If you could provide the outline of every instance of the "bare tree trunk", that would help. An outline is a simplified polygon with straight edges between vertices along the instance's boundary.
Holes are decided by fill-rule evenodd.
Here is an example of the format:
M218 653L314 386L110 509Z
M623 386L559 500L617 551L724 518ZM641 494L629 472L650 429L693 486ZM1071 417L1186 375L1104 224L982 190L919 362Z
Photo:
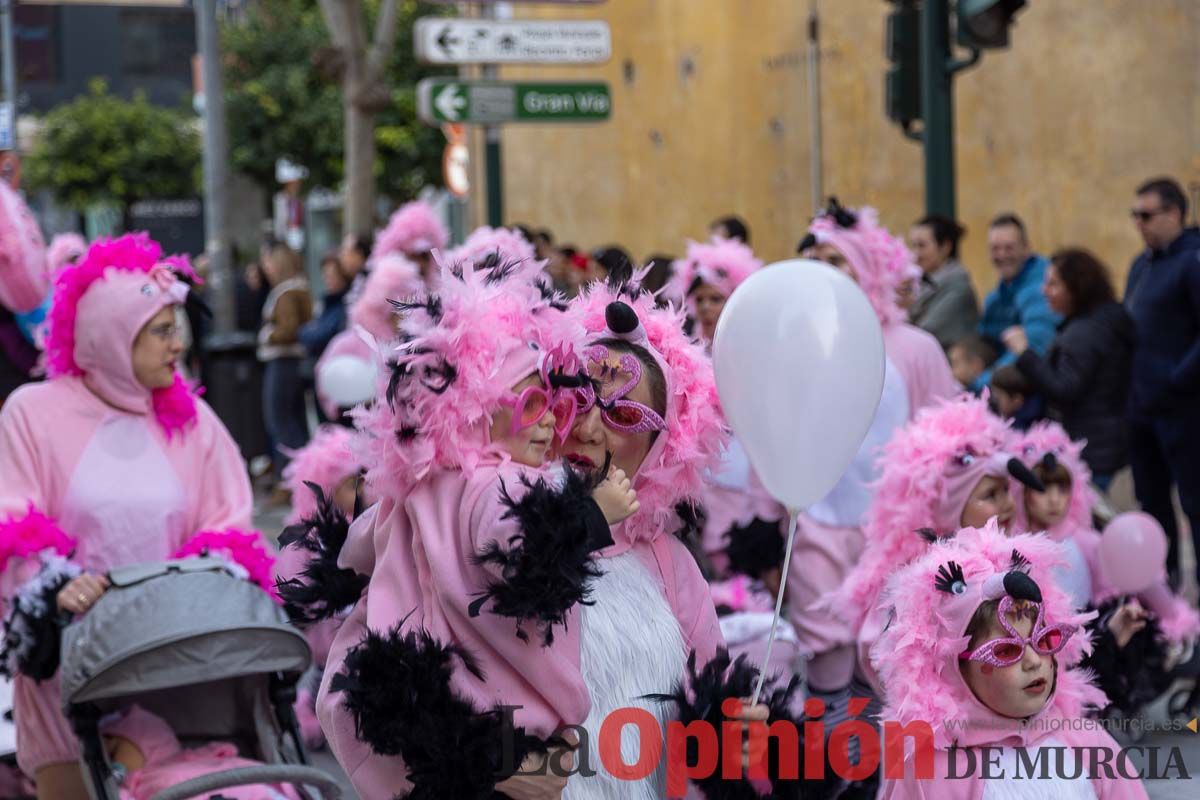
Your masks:
M387 61L394 44L398 17L396 0L384 0L377 18L374 35L368 44L362 0L320 0L320 6L333 43L340 53L342 66L341 80L344 118L344 187L345 195L343 229L345 233L369 233L374 225L375 178L373 173L376 151L374 134L376 117L390 100L390 88L385 81Z

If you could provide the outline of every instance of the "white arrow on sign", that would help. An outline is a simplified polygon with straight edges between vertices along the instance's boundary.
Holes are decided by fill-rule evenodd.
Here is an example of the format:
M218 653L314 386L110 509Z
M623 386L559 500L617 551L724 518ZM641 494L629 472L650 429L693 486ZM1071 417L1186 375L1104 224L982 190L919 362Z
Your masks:
M438 93L434 101L435 106L442 116L451 121L459 121L459 113L467 106L467 100L459 93L460 87L456 84L448 84Z
M611 32L607 22L600 20L576 20L566 21L423 18L418 20L414 30L414 48L417 58L425 63L446 64L509 63L561 63L570 64L603 63L611 58Z

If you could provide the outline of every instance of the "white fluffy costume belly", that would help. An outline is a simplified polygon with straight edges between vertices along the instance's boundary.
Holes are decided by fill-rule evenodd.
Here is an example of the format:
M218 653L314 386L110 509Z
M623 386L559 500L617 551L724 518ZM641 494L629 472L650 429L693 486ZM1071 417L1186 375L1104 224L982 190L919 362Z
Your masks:
M583 607L581 617L581 667L593 706L583 726L588 734L588 764L597 774L591 777L572 775L563 797L567 800L658 800L666 796L665 754L654 774L639 782L620 780L604 769L599 756L599 733L605 717L620 708L635 707L646 709L658 720L661 730L676 712L669 704L639 699L646 695L671 693L684 674L686 655L681 629L659 586L635 554L627 553L602 561L603 576L596 581L592 594L595 604ZM624 764L631 765L638 761L640 734L631 724L622 730L621 749Z

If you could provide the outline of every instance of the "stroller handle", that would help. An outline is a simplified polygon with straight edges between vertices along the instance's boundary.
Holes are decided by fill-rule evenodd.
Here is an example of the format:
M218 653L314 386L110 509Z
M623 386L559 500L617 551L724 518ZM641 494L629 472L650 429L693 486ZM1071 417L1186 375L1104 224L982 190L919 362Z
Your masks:
M264 783L285 783L317 788L326 800L341 800L342 792L340 785L328 774L317 768L295 765L263 765L235 768L198 777L173 786L154 795L151 800L184 800L204 793L226 788Z

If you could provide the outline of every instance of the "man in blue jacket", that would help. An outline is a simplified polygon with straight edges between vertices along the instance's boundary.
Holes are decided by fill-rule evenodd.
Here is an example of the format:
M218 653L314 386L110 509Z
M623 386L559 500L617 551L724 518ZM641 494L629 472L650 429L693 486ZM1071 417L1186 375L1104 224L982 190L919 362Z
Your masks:
M1055 335L1061 318L1051 310L1041 290L1048 261L1044 256L1032 252L1024 223L1017 215L1009 213L997 216L991 223L988 233L989 255L1000 279L995 289L987 295L979 328L980 335L1002 351L1000 357L969 388L977 392L989 384L993 369L1015 362L1016 356L1005 347L1004 339L1020 330L1029 348L1043 356Z
M1123 303L1135 323L1136 339L1133 353L1130 404L1130 454L1137 498L1143 509L1155 517L1167 533L1170 545L1168 567L1173 583L1178 583L1178 533L1171 495L1172 484L1178 487L1181 503L1200 553L1200 229L1185 227L1189 201L1178 183L1170 178L1157 178L1139 186L1131 213L1147 248L1135 259L1129 274Z

